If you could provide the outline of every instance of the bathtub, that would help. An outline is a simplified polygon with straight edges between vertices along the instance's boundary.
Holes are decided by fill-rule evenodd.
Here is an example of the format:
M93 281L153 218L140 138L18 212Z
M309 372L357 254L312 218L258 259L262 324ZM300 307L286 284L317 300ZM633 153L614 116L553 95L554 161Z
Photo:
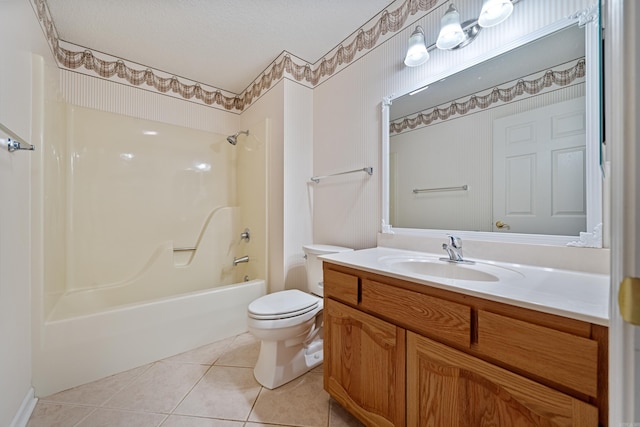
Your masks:
M33 207L32 380L37 396L44 396L211 343L246 331L246 309L250 302L266 293L267 262L266 219L266 198L254 196L266 193L266 156L268 120L251 127L251 142L262 148L248 151L243 145L231 146L221 134L165 123L61 103L46 115L52 135L34 160ZM233 259L248 256L251 262L234 265ZM250 239L240 238L245 229L250 229Z
M248 280L249 277L263 277L255 267L259 258L252 246L237 240L242 228L237 220L241 215L238 207L222 207L213 210L204 223L196 244L191 247L176 247L171 240L160 242L137 271L115 282L72 288L55 297L49 312L37 334L34 352L34 383L37 396L43 396L117 373L247 331L246 322L246 308L250 302L266 293L266 285L263 279ZM253 262L233 265L233 257L247 253Z
M133 368L225 338L246 332L246 308L250 302L266 293L266 282L260 279L212 288L140 303L132 303L93 313L57 319L51 318L44 323L38 349L47 359L34 368L46 370L46 375L34 375L34 385L37 395L41 397Z

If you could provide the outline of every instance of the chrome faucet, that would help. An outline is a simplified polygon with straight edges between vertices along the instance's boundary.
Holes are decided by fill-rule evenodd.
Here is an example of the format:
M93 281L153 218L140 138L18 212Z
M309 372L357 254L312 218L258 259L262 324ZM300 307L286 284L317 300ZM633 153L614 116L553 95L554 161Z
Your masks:
M250 240L250 230L247 228L245 228L244 233L243 231L240 235L241 240L246 240L248 243Z
M474 263L471 261L464 260L463 256L462 245L462 241L459 237L451 235L447 235L449 239L449 243L443 243L442 248L448 253L448 258L441 258L441 259L449 262L460 263Z
M249 256L247 255L242 257L236 258L234 258L233 263L234 266L238 266L236 265L240 263L245 263L249 262Z

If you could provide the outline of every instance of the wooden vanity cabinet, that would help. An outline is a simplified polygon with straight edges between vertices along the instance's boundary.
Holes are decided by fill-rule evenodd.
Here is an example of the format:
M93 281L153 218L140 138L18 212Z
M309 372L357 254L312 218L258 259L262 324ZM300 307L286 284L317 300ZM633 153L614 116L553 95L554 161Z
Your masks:
M325 387L329 393L350 412L370 426L405 426L405 344L406 330L331 299L327 299L324 308L324 326L325 360L324 365Z
M607 328L572 319L564 318L333 264L324 262L325 305L324 310L324 385L329 394L346 409L368 426L449 426L462 427L488 425L505 426L607 426Z

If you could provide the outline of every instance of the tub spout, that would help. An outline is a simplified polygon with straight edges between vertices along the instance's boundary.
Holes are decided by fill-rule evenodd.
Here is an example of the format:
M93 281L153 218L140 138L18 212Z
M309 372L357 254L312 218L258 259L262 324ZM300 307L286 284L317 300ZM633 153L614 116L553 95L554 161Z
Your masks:
M249 262L249 255L237 258L234 258L233 263L234 267L238 265L236 264Z

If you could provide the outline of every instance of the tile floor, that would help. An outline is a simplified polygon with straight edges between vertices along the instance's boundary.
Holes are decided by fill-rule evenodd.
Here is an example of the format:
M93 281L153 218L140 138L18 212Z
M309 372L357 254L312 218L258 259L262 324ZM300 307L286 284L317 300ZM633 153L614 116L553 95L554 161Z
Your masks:
M335 427L362 426L359 422L333 401L323 389L322 366L275 390L264 389L253 377L253 368L259 352L259 342L248 333L207 345L200 348L39 399L27 427L224 427L297 426L314 427Z

